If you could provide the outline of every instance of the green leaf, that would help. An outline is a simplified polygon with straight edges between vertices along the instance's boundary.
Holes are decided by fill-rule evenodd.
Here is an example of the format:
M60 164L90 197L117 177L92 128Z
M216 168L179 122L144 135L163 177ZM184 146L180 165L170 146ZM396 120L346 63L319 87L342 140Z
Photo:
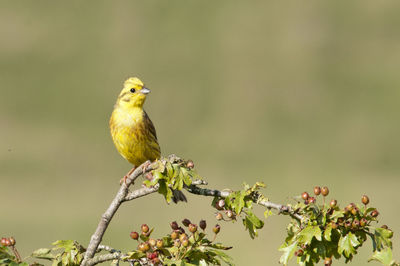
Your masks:
M275 214L270 210L266 210L264 213L264 217L267 218L272 215Z
M344 212L340 210L334 210L333 214L330 217L330 219L336 222L338 218L344 217Z
M53 243L51 244L57 247L53 248L56 249L62 248L66 250L67 252L76 247L74 245L74 240L58 240Z
M31 255L31 257L42 259L52 260L56 257L52 254L51 253L51 249L45 248L40 248L42 249L35 250Z
M314 226L310 225L305 228L299 233L299 242L303 244L310 244L314 236L317 240L321 241L322 239L322 233L320 228L318 227L320 226Z
M243 220L244 226L245 224L245 228L249 230L249 231L250 236L253 240L255 236L258 236L257 229L261 229L264 225L264 222L262 221L255 215L249 210L247 210L247 214Z
M160 188L159 186L158 193L159 193L163 195L168 203L170 203L172 198L173 194L172 190L168 187L165 181L163 179L159 181Z
M233 263L233 262L232 258L224 252L223 252L219 250L213 250L213 254L214 252L217 256L218 257L227 264L231 266L235 265Z
M379 250L385 247L393 248L392 247L392 243L390 239L392 238L393 234L394 233L390 230L382 228L375 228L374 239L375 239L376 247Z
M282 251L283 253L281 257L279 262L284 265L287 265L289 260L293 257L295 250L296 252L297 245L297 241L296 241L291 244L291 245L284 247L279 248L279 251Z
M348 234L343 237L342 235L340 238L338 244L338 253L340 254L344 254L345 258L349 258L356 253L355 249L360 243L355 235L350 232Z
M373 261L377 261L381 263L386 266L389 266L396 265L396 264L392 257L392 252L391 248L387 248L380 251L378 251L376 250L373 255L369 258L368 262Z
M330 224L328 224L325 229L324 233L324 237L327 241L331 241L332 225Z

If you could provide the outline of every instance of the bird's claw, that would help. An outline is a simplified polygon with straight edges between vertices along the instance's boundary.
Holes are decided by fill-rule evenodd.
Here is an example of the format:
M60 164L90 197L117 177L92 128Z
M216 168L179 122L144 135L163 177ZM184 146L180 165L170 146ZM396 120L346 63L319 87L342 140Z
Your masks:
M124 183L126 186L127 184L126 182L128 178L133 172L136 168L137 167L133 167L120 181L120 185L122 185Z

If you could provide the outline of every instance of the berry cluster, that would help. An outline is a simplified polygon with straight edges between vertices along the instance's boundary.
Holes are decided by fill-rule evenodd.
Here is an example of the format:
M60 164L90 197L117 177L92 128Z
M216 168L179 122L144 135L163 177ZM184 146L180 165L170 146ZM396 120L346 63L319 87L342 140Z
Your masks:
M142 224L140 232L133 231L129 234L131 238L138 241L137 251L131 252L130 255L130 259L147 259L147 262L153 265L163 265L169 261L184 260L190 263L192 252L205 253L204 255L214 254L214 257L219 256L218 254L210 252L210 248L217 249L221 249L225 250L230 248L218 244L214 244L213 242L220 229L219 225L214 226L212 230L214 234L213 240L211 241L206 238L205 230L207 226L206 220L201 220L198 225L193 223L188 219L182 219L182 227L175 221L171 222L170 225L172 232L161 239L150 238L153 231L147 224ZM218 259L210 257L214 262Z
M286 264L288 259L293 255L298 258L298 263L317 263L320 259L324 259L324 265L328 266L332 264L332 257L337 259L344 255L346 262L350 261L357 252L357 250L367 239L369 235L373 241L374 251L380 251L386 248L391 248L391 239L393 232L385 225L379 228L373 228L372 223L377 222L377 218L379 214L378 209L368 206L370 201L367 195L361 196L361 204L358 205L354 203L347 204L344 208L340 208L336 199L332 199L328 204L325 199L329 194L329 187L314 186L312 197L308 192L304 192L300 195L303 202L299 201L293 208L295 212L304 218L300 221L293 221L289 224L288 231L288 237L281 249L287 256L282 256L281 262ZM323 198L323 204L318 204L317 199L320 194Z
M17 241L13 238L15 237L10 237L8 238L2 237L0 242L2 246L7 247L15 246L16 242Z
M236 220L236 214L231 209L225 208L225 200L223 199L219 199L215 204L215 208L219 211L217 212L216 212L215 216L217 220L223 220L225 221ZM225 212L225 216L224 218L224 214Z

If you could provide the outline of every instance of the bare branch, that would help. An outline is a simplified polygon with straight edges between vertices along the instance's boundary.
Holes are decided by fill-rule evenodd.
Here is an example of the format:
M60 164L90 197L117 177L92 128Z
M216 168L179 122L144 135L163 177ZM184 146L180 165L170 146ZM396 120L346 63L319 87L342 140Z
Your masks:
M143 164L135 169L122 184L115 197L106 211L102 216L95 232L92 236L83 260L82 265L87 265L87 260L93 258L94 255L111 220L121 204L124 200L129 191L129 186L141 175L154 169L158 164L158 162L151 163L148 161Z
M269 209L274 209L279 211L279 213L290 215L291 217L296 219L296 220L300 221L304 218L302 216L294 212L294 211L291 207L286 205L278 204L265 200L258 201L254 199L253 202L257 203L255 204L261 205L268 208ZM213 197L217 196L222 198L226 198L230 195L230 191L221 191L213 189L201 188L200 188L195 185L190 185L187 189L190 193L205 196L211 196Z

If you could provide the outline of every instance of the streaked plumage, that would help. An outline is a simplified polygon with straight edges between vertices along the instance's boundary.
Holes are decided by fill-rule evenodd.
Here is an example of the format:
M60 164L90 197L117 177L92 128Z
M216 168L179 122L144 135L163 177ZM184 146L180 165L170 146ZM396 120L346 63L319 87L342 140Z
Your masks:
M143 105L150 90L145 87L142 81L135 77L126 80L123 88L119 95L109 122L112 138L115 145L118 151L122 156L136 167L148 160L153 161L161 157L160 148L157 139L155 127L147 114L143 109ZM186 198L182 192L173 190L173 202L186 201Z

